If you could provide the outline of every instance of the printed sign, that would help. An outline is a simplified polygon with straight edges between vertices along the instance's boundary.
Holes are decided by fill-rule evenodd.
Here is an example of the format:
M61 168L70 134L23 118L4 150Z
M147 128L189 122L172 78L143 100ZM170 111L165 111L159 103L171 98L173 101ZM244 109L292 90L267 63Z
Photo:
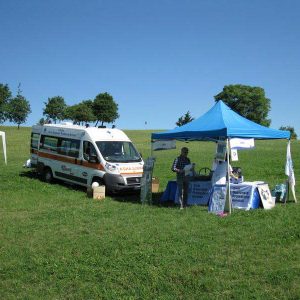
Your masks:
M255 187L254 185L233 184L232 184L230 186L230 190L232 202L232 206L235 208L248 210L251 208L253 196L254 191Z
M231 149L241 150L242 149L251 149L255 147L254 143L254 139L253 138L249 139L231 138L230 141L230 145Z
M187 201L188 205L207 205L209 200L210 193L211 187L212 189L211 181L191 181L189 184L188 194L188 198Z
M275 200L271 195L268 184L258 185L258 189L260 196L264 209L270 209L274 207L275 205Z
M231 160L234 161L238 161L238 151L236 149L232 149L231 152Z
M209 207L208 211L216 214L223 213L225 208L226 196L226 186L221 186L215 185L212 193L209 205Z

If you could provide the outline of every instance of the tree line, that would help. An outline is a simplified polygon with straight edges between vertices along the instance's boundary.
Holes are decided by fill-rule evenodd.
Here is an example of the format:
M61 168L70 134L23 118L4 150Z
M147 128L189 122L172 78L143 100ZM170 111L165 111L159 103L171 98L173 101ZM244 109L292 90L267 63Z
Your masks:
M84 100L77 104L69 106L67 106L63 97L59 96L48 98L47 102L44 102L45 106L43 114L46 118L40 119L39 123L42 124L52 122L56 123L58 121L67 120L71 120L75 124L82 125L95 122L96 127L100 121L102 127L104 123L112 123L119 117L118 110L118 105L110 94L106 93L101 93L96 96L94 100Z
M118 108L118 104L116 103L111 95L105 92L99 94L92 100L84 100L77 104L68 106L62 96L51 97L44 103L45 105L43 112L44 117L39 120L39 124L52 123L56 123L57 121L70 120L75 124L81 124L81 125L95 122L96 127L100 121L102 127L104 123L113 123L119 117ZM20 83L18 87L17 95L13 96L8 84L0 84L0 124L4 123L6 120L18 125L18 129L21 124L25 123L31 111L30 102L21 94Z

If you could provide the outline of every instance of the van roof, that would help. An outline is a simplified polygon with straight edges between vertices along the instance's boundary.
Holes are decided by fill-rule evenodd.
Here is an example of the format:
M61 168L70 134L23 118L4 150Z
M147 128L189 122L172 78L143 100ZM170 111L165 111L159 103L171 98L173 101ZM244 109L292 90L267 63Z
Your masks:
M63 123L61 124L45 124L44 126L40 126L40 127L45 129L46 128L55 130L56 129L57 129L61 132L62 129L67 132L70 131L74 133L77 132L78 134L80 133L84 133L88 134L91 139L95 141L130 141L130 140L126 134L121 130L114 128L106 128L88 127L70 124L71 123ZM37 129L34 125L31 129Z

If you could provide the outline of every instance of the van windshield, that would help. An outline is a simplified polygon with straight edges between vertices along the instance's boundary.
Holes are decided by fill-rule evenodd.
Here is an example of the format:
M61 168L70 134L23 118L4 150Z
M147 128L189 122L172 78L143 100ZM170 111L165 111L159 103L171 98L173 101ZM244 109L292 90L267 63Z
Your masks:
M123 163L128 162L139 162L141 161L141 157L131 142L115 141L98 141L96 143L100 152L105 160L109 162L119 162Z

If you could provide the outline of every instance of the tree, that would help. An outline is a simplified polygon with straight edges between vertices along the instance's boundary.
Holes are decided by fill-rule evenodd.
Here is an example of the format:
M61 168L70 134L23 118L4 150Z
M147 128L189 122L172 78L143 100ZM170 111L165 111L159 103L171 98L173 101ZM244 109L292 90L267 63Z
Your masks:
M291 135L291 139L297 139L297 135L294 129L294 127L290 126L282 126L278 129L283 130L290 131Z
M7 118L7 108L8 102L10 101L12 94L11 96L11 92L7 84L6 85L2 84L0 84L0 124L4 122Z
M68 106L65 114L66 118L71 120L75 123L79 123L84 122L86 123L95 121L96 119L93 113L93 101L91 100L85 100L78 104L72 106Z
M236 112L244 117L257 123L266 126L270 126L271 120L267 119L270 108L270 99L266 98L264 89L259 87L254 87L238 84L234 85L230 85L224 86L223 91L218 94L214 97L216 101L222 100L231 108Z
M75 116L75 112L78 105L77 104L75 105L67 106L65 110L65 114L64 115L65 119L72 120L75 124L77 121L77 120Z
M118 118L119 118L118 109L118 104L116 103L111 95L107 93L101 93L96 96L96 97L93 103L93 111L95 118L97 121L96 126L99 120L100 121L103 127L103 122L112 123Z
M7 114L9 121L17 124L18 125L18 129L20 128L20 124L25 123L29 113L31 113L31 110L29 101L27 101L25 97L18 93L18 95L14 98L10 100L7 106Z
M179 127L184 125L194 120L194 118L192 118L189 111L185 114L186 115L181 116L176 123L177 127L178 125Z
M43 118L41 118L38 123L38 125L42 125L46 124L46 120Z
M59 96L55 96L55 97L50 98L49 97L47 102L44 102L45 106L44 110L43 111L43 115L46 115L47 118L52 119L55 124L57 120L64 120L65 116L65 111L66 107L67 107L63 97Z

